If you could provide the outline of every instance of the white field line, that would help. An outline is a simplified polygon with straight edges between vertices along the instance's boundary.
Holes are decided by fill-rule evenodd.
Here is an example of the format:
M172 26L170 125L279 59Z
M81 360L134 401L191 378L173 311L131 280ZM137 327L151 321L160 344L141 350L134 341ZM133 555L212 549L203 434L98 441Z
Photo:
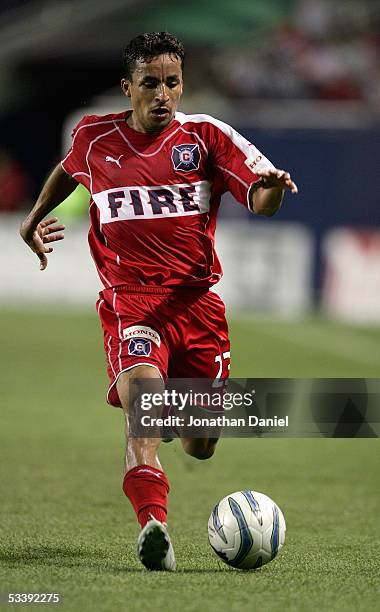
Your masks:
M272 327L264 326L260 329L260 333L266 334L275 338L281 339L294 344L305 347L313 351L313 349L323 352L338 356L355 363L361 363L374 366L378 365L380 370L380 347L377 341L361 337L357 334L347 331L337 332L330 329L301 330Z

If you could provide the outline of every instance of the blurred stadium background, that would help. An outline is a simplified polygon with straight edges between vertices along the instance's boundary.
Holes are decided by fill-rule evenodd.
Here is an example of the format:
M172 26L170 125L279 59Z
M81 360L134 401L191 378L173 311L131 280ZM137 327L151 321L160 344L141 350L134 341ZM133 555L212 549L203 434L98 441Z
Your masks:
M281 212L271 221L254 218L227 196L221 208L217 241L226 275L219 289L232 309L300 318L316 311L345 321L378 324L380 320L380 224L378 155L380 106L379 3L374 1L282 0L205 3L195 0L180 7L174 2L110 0L105 3L82 0L57 2L19 1L1 2L0 21L1 49L0 150L0 198L3 274L0 301L9 304L19 300L91 304L98 284L86 253L87 194L81 186L57 213L68 223L67 243L58 245L49 270L41 276L15 233L20 217L31 205L49 171L69 149L71 129L82 115L123 110L127 101L120 93L121 53L126 41L141 31L169 29L183 39L187 49L185 95L180 109L186 112L211 113L233 125L263 150L276 165L290 169L301 190L298 198L287 195ZM73 290L67 292L67 278Z
M182 39L186 45L185 94L180 109L186 112L209 113L227 121L254 142L275 164L291 171L301 191L297 198L287 194L281 211L269 221L253 217L226 194L221 210L216 242L226 277L218 289L226 301L230 317L234 376L291 377L380 377L380 225L378 147L380 132L380 4L375 0L221 0L178 2L171 0L64 0L3 0L0 4L0 260L2 280L0 286L0 373L2 473L2 521L0 591L7 586L41 589L57 585L87 608L89 590L97 591L97 610L124 609L124 542L118 541L127 514L134 531L128 533L129 565L134 573L128 587L136 602L153 592L158 610L175 591L189 610L205 609L188 589L210 598L208 610L249 608L252 593L259 609L281 610L292 600L292 609L368 610L378 605L372 596L378 497L378 445L366 440L225 440L225 449L206 467L183 457L173 443L162 451L172 482L173 530L179 544L180 561L190 569L180 582L141 582L133 551L137 528L119 490L122 440L120 413L104 408L106 380L100 330L93 307L99 285L87 248L87 193L80 186L56 213L67 225L65 242L57 244L46 273L40 274L37 261L18 237L18 225L40 190L44 178L69 147L71 129L83 114L114 112L126 107L119 88L122 48L131 37L143 31L168 29ZM271 564L258 580L196 573L198 566L217 569L217 562L209 559L203 531L211 504L230 490L253 486L281 501L291 529L284 565ZM352 507L352 490L362 503L358 522L358 506ZM186 488L190 485L200 492L189 501Z

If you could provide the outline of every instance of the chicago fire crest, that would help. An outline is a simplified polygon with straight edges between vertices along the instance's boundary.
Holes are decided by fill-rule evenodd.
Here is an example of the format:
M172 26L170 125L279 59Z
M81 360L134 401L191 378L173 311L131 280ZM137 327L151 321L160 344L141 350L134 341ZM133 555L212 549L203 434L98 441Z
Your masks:
M187 172L193 171L199 169L200 157L200 153L198 144L180 144L172 147L172 161L174 169L178 171Z

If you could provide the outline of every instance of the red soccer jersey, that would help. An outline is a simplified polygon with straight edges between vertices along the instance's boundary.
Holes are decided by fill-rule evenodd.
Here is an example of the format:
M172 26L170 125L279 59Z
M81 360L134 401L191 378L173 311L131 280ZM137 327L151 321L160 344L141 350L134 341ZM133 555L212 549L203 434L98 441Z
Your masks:
M129 127L126 120L131 111L103 116L85 116L74 129L72 147L62 163L63 169L89 190L91 194L89 244L99 275L106 288L124 284L167 286L212 286L222 277L222 270L214 248L214 234L221 195L229 190L242 205L248 206L248 192L250 185L258 180L255 170L274 166L255 147L228 125L207 115L186 115L178 112L171 123L161 132L153 135L138 132Z

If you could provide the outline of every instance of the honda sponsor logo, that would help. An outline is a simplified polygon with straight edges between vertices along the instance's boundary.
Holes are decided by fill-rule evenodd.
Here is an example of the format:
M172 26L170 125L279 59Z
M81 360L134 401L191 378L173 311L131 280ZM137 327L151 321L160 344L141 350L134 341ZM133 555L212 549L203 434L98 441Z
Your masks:
M255 157L257 158L247 158L244 163L250 168L250 170L254 171L256 167L260 162L263 158L264 157L260 154Z
M124 340L128 340L137 338L141 338L150 340L155 343L159 348L161 343L160 335L155 330L150 327L141 325L134 325L136 326L131 326L123 330L123 334Z

